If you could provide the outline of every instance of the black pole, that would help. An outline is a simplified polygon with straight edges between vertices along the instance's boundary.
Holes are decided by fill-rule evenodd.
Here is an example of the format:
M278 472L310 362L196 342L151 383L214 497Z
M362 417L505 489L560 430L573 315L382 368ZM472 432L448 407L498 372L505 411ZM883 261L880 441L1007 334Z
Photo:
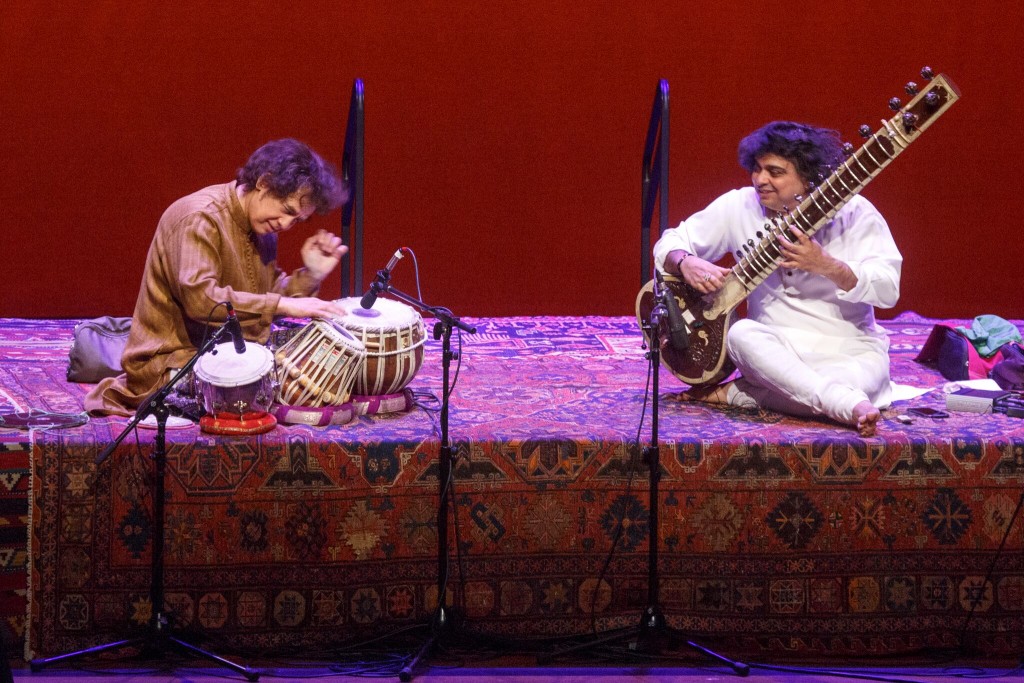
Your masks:
M641 630L646 631L662 629L667 625L660 607L660 582L658 568L659 532L659 482L661 477L660 468L659 437L659 389L660 345L657 331L661 317L664 313L664 307L660 302L652 313L649 325L651 344L649 352L649 360L652 367L652 389L651 440L644 453L644 460L649 468L649 524L648 559L648 598L641 622Z
M662 322L667 316L667 297L674 296L663 282L660 274L656 273L654 284L654 303L649 320L643 322L642 327L649 346L646 356L651 376L652 398L650 442L643 452L643 457L649 468L649 528L648 551L648 587L647 602L637 626L616 630L589 642L576 645L559 651L542 660L547 661L569 653L595 649L613 642L635 638L635 651L656 655L660 653L662 643L671 640L678 641L730 667L739 676L749 676L750 665L730 659L711 650L669 627L660 604L660 585L658 556L659 542L659 482L661 476L659 446L659 378L662 338L661 334Z
M653 104L643 151L641 175L641 241L640 246L641 286L648 282L651 276L651 226L653 215L655 198L659 199L659 237L667 227L668 199L669 147L669 85L666 79L661 79L658 84Z
M442 394L440 412L440 430L438 504L437 526L438 530L437 559L437 606L430 624L431 632L427 639L399 673L399 679L404 682L412 681L417 664L431 654L439 639L447 634L451 627L452 619L447 603L447 586L449 575L448 518L453 479L452 471L454 458L449 435L449 415L451 388L450 372L451 362L459 357L451 348L451 336L454 327L475 335L476 328L462 321L447 308L431 306L393 287L390 283L390 273L386 268L378 272L370 290L376 295L388 293L395 298L432 315L436 320L433 330L433 338L442 340Z
M155 462L153 490L153 543L151 557L151 578L149 595L152 603L152 614L145 634L131 638L107 643L78 651L43 659L35 659L30 662L31 671L36 672L51 665L125 647L141 646L143 654L163 654L171 645L198 657L212 661L243 675L248 681L258 681L259 673L188 643L174 636L170 621L164 611L164 537L165 527L166 427L170 410L164 401L177 383L190 372L200 357L214 348L226 331L222 325L180 371L153 395L141 404L134 417L113 443L96 457L95 462L98 466L109 456L120 442L149 414L155 417L157 426L152 457Z
M450 368L454 355L451 349L452 326L438 321L434 327L434 338L442 337L442 352L443 398L440 410L441 445L439 451L439 480L438 535L437 561L438 565L438 604L434 625L435 629L444 628L449 621L447 610L447 585L449 573L448 517L449 511L449 494L452 478L453 454L449 438L449 414Z
M341 170L343 179L349 187L350 198L341 211L341 235L344 243L350 246L349 256L341 260L341 297L347 297L362 290L364 210L365 124L365 88L362 79L355 79L351 95L343 149Z
M452 479L453 454L450 445L448 428L450 388L450 363L458 356L451 351L452 323L439 321L434 326L433 337L442 339L442 398L440 412L439 480L437 566L437 607L432 618L430 635L417 652L400 671L399 678L403 683L411 681L418 663L432 652L439 639L445 635L451 623L447 602L447 585L449 573L448 519L450 486Z

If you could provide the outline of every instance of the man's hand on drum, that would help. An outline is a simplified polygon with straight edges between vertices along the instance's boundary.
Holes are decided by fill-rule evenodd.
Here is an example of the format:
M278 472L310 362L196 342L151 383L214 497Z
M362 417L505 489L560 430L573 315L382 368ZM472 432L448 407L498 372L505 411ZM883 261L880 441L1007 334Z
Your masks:
M325 300L314 297L281 297L276 311L278 315L300 318L337 318L347 316L348 310L338 302Z
M314 235L308 238L304 243L300 251L304 265L311 275L322 281L338 264L342 256L348 251L348 247L343 244L340 237L321 229Z

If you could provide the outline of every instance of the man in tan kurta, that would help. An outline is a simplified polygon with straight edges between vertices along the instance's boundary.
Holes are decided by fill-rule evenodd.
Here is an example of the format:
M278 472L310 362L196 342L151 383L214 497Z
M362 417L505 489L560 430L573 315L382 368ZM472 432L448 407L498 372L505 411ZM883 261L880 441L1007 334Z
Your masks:
M314 298L322 279L335 267L346 250L338 237L321 230L302 246L303 267L288 276L276 266L277 235L317 211L324 213L339 204L345 192L331 169L304 145L290 139L269 143L256 152L234 182L207 187L174 202L163 214L150 248L128 340L122 359L124 374L102 381L85 398L86 411L130 415L143 400L167 381L169 370L184 366L203 342L207 322L223 323L227 314L223 302L232 303L247 340L266 343L274 314L302 317L344 315L344 310L335 303ZM295 153L313 155L313 169L330 174L335 186L310 190L311 179L299 177L299 189L282 198L279 180L275 186L274 166ZM273 144L269 161L264 157L252 168L254 158Z

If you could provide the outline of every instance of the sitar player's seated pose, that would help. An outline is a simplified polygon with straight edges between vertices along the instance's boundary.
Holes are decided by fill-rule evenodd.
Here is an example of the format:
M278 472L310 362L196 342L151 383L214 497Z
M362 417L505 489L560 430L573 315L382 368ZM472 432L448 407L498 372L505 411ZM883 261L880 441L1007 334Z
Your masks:
M887 335L875 322L874 307L891 308L898 300L902 258L884 218L868 200L856 194L812 238L798 231L790 238L778 235L782 265L749 294L747 318L736 321L727 332L726 349L742 376L724 385L692 388L684 397L748 408L762 408L800 416L823 415L856 428L862 436L874 436L881 409L890 404L891 392ZM792 122L776 121L755 131L739 142L738 161L751 174L751 187L729 191L661 237L654 249L655 264L662 272L681 276L693 289L706 294L720 289L729 270L713 263L758 241L767 221L798 206L817 179L827 176L845 158L837 132Z

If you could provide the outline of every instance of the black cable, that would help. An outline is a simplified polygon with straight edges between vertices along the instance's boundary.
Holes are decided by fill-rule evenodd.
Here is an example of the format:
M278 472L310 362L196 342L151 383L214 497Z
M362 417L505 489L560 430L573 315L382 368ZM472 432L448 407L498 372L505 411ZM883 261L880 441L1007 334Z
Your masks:
M409 247L403 247L403 249L409 253L413 261L416 285L417 297L421 302L423 300L420 282L420 275L418 265L418 260L413 249Z
M27 410L7 413L0 413L0 427L45 432L81 426L87 424L90 418L84 411L79 413L65 413L33 408Z
M1017 504L1013 513L1008 521L1002 538L981 585L982 590L989 582L994 572L996 565L1002 554L1011 531L1024 505L1024 491L1022 491L1019 497ZM965 618L959 637L960 648L962 649L965 645L966 636L970 623L973 618L980 601L976 599L972 601L971 608Z
M455 493L454 483L455 477L455 469L454 462L458 459L453 457L453 466L451 470L452 485L449 490L449 504L452 511L452 515L454 536L456 565L458 568L458 580L460 589L459 598L459 608L464 615L466 609L465 599L466 591L466 574L465 559L462 552L462 548L458 510L459 508ZM451 574L451 568L449 568L449 579Z
M841 670L810 668L750 663L749 667L774 671L804 674L824 675L862 680L881 681L885 683L921 683L917 680L895 677L883 674L863 673Z
M200 344L197 348L203 348L205 345L212 325L214 312L221 306L227 307L228 302L224 301L220 302L216 302L208 313L204 326L202 339Z
M646 418L648 403L650 399L653 370L648 362L644 396L640 418L634 443L634 450L630 462L626 486L623 497L629 497L637 470L642 448L640 440ZM591 598L590 612L592 634L597 635L597 626L596 603L598 592L615 554L624 529L626 512L624 508L619 518L613 536L611 546L597 577L595 588Z

